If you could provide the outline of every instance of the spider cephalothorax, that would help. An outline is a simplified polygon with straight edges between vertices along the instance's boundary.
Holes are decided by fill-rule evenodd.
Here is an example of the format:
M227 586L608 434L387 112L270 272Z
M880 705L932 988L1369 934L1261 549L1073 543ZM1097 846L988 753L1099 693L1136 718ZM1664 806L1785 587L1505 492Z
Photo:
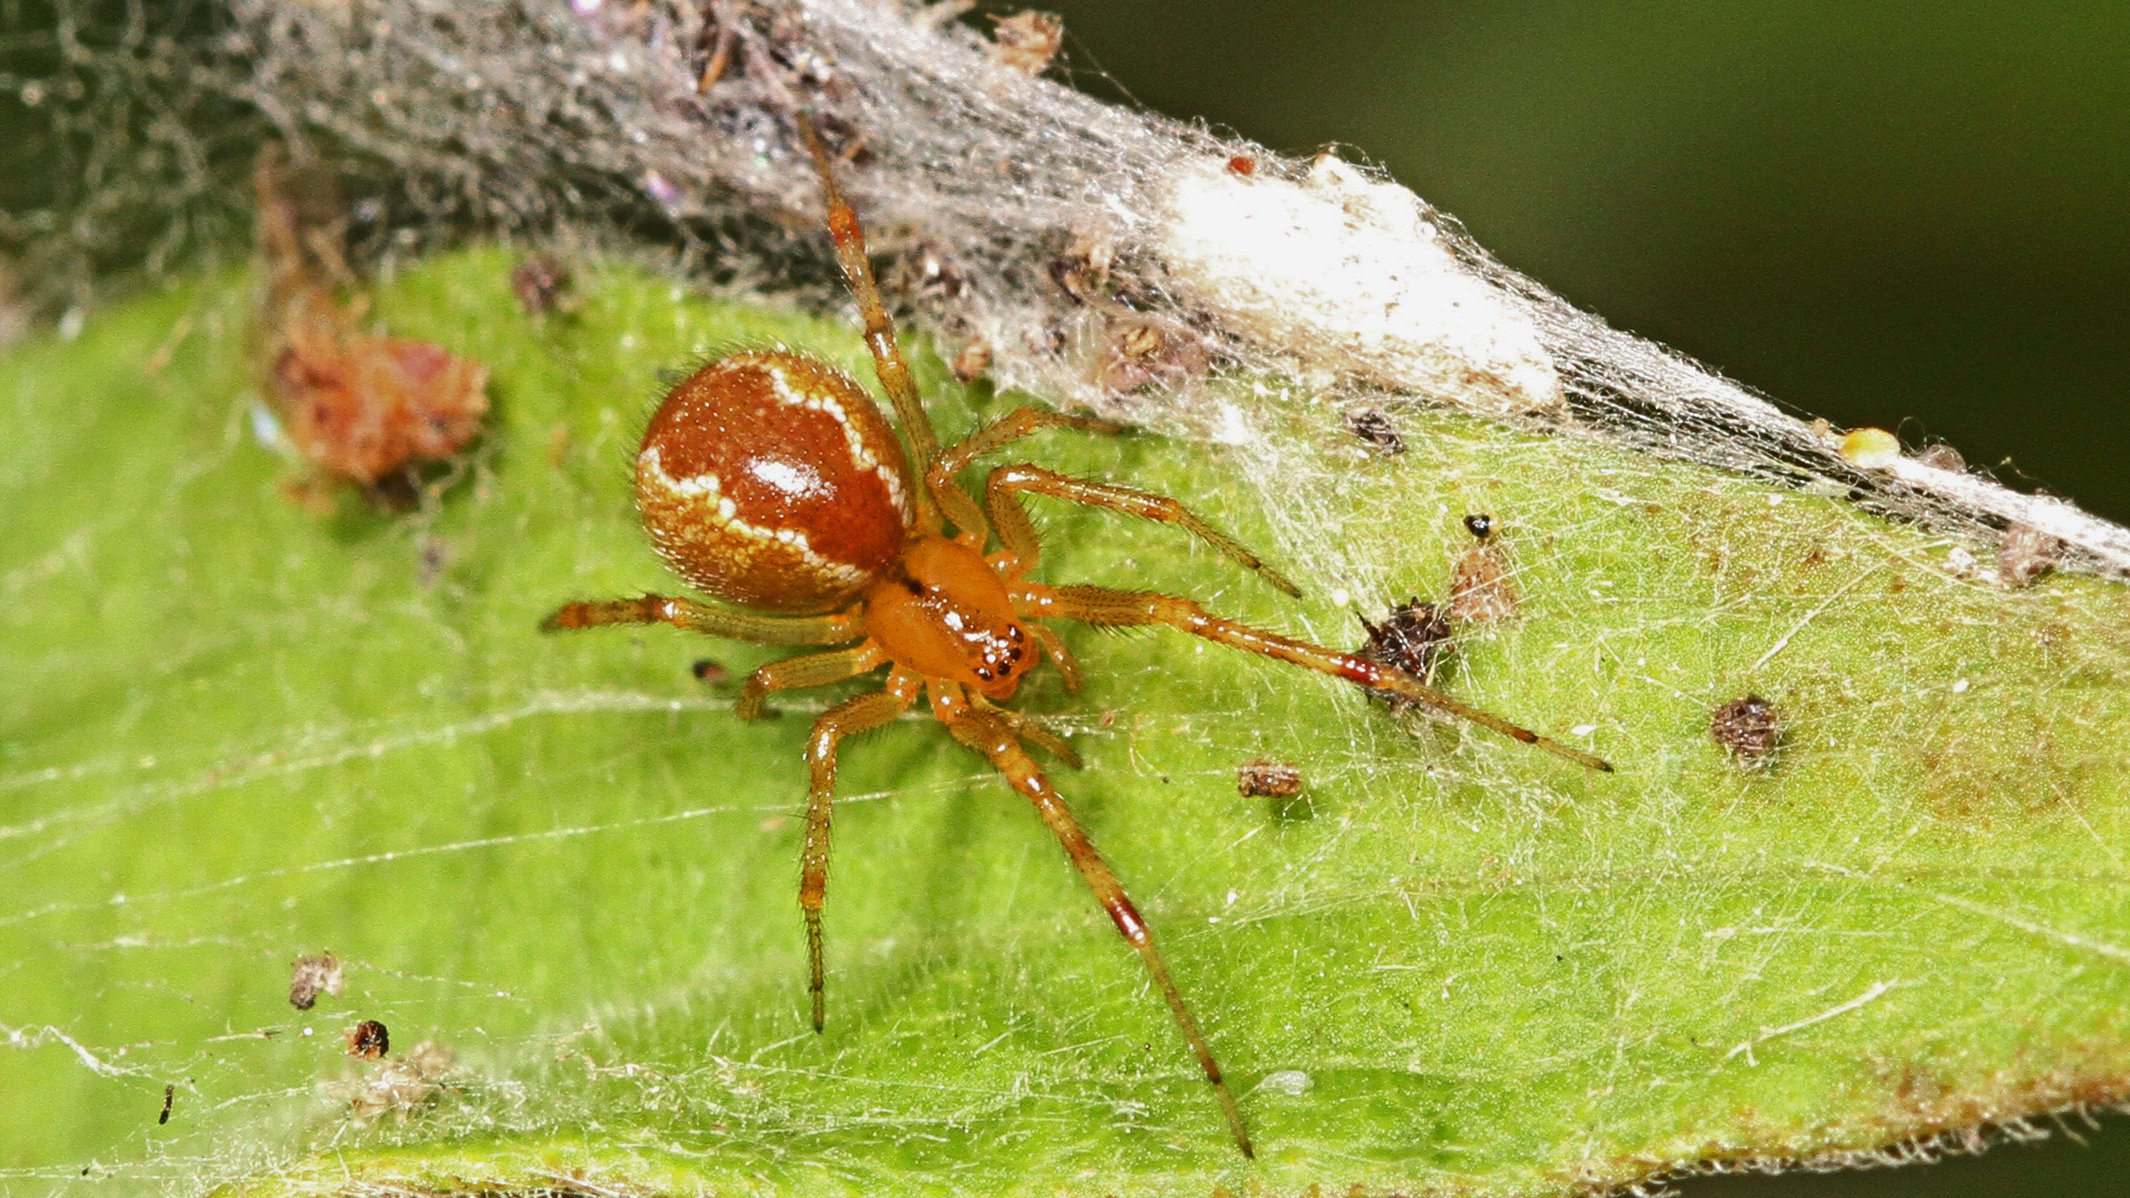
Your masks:
M829 230L851 289L860 304L876 371L909 441L907 454L870 398L851 377L802 354L783 349L737 353L704 366L673 389L648 426L637 459L636 492L644 523L658 552L684 580L734 607L659 596L565 604L545 625L560 630L619 623L667 623L698 632L767 644L844 646L769 663L750 675L737 706L743 718L757 715L769 691L839 682L887 667L884 687L839 703L817 719L806 753L811 775L799 892L808 940L813 1025L820 1030L825 1016L822 924L838 741L894 720L923 697L954 738L987 758L1034 807L1149 971L1213 1088L1240 1149L1252 1153L1245 1125L1212 1051L1126 892L1026 749L1026 741L1078 765L1070 746L1040 725L1000 705L1045 656L1077 691L1079 670L1048 620L1110 626L1162 625L1343 679L1486 727L1592 768L1610 770L1604 762L1450 698L1393 666L1228 621L1177 595L1036 583L1040 544L1018 497L1030 492L1177 525L1288 594L1298 591L1254 554L1170 498L1021 463L991 470L982 506L954 480L974 460L1043 428L1120 432L1107 422L1023 407L942 450L904 362L875 284L856 217L841 196L818 137L804 117L798 124L826 192Z

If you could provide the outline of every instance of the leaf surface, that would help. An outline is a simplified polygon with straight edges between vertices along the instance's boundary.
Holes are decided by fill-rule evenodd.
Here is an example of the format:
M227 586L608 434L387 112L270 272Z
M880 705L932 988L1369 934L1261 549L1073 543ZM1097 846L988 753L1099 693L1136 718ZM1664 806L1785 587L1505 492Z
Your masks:
M0 1180L300 1194L373 1186L460 1193L571 1180L604 1192L1186 1194L1231 1190L1555 1195L1703 1161L1823 1156L2130 1093L2128 604L2118 584L2060 577L2021 592L1948 570L1949 543L1818 498L1429 412L1398 412L1409 451L1387 459L1307 413L1307 397L1241 395L1281 437L1276 461L1141 434L1107 442L1052 432L1025 444L1036 461L1178 495L1288 569L1309 594L1295 606L1173 531L1038 503L1049 579L1170 588L1265 625L1351 648L1359 609L1445 593L1468 511L1496 517L1523 601L1515 619L1468 635L1441 680L1453 693L1614 760L1605 778L1467 729L1396 717L1343 685L1171 636L1065 632L1089 676L1079 697L1046 674L1015 703L1068 733L1088 765L1054 777L1134 894L1237 1085L1261 1158L1245 1165L1146 978L1025 804L924 717L847 747L829 901L829 1030L807 1031L796 870L807 722L840 692L792 695L757 725L729 714L738 678L776 652L652 629L540 636L537 620L563 600L675 589L633 524L627 465L659 371L730 343L786 340L864 372L857 334L844 325L694 299L624 269L589 270L576 315L532 319L511 300L502 253L430 261L380 291L380 319L490 366L495 422L457 481L411 513L380 513L345 495L323 516L285 497L296 470L252 435L245 286L218 281L99 314L76 343L34 342L0 361L0 506ZM371 1122L352 1117L386 1066L345 1058L339 1033L362 1017L386 1022L398 1060L425 1039L453 1050L452 1067ZM1709 737L1712 710L1751 691L1784 713L1785 747L1768 768L1739 769ZM347 989L300 1014L286 1000L290 961L325 949L346 963ZM920 370L948 438L1018 401L957 391L929 359ZM1236 793L1236 767L1257 756L1298 764L1306 800L1286 809Z

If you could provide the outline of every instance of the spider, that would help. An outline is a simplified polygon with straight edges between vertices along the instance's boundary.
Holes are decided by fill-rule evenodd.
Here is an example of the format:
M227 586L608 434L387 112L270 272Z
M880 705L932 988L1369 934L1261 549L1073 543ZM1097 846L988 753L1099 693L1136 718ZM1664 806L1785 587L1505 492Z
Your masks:
M1058 735L1002 704L1045 657L1077 692L1081 671L1050 620L1114 627L1159 625L1329 675L1458 717L1586 766L1609 771L1604 761L1468 706L1387 665L1218 617L1187 597L1035 581L1041 546L1019 497L1031 493L1175 525L1290 596L1299 589L1253 553L1169 497L1020 463L991 470L981 506L955 477L978 459L1042 429L1121 433L1111 422L1023 407L943 448L928 418L877 288L862 231L810 118L796 121L825 195L827 225L848 287L859 306L875 371L899 421L908 451L858 382L821 361L787 349L741 351L707 364L673 388L649 422L636 460L635 496L652 545L677 576L724 604L661 596L567 603L545 620L545 630L661 623L704 634L770 645L846 646L779 659L752 672L736 705L741 719L756 718L770 692L835 683L888 668L884 687L836 703L815 721L805 751L811 782L803 835L800 899L807 945L812 1026L820 1032L825 1020L823 924L838 743L894 721L922 698L953 738L986 758L1033 806L1150 975L1211 1086L1239 1150L1253 1156L1249 1133L1210 1046L1127 893L1027 748L1031 744L1076 767L1079 757Z

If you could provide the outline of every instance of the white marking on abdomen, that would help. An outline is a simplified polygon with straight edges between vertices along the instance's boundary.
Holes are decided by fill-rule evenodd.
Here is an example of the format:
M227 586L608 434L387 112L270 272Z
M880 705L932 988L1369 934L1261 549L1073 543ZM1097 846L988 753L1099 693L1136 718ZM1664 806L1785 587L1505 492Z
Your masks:
M694 499L716 499L714 523L738 536L754 541L781 545L796 553L808 565L836 581L855 586L868 580L871 573L857 567L831 559L812 549L806 533L798 529L764 527L739 518L734 500L722 493L720 477L714 472L706 471L683 477L675 477L664 468L659 447L651 444L639 455L639 469L648 472L661 487L671 494Z
M907 521L911 514L899 472L875 458L865 444L862 434L854 425L842 404L831 396L811 393L792 386L782 367L762 360L758 365L770 375L775 393L783 403L824 413L836 423L843 434L853 463L861 469L870 471L883 483L891 501Z

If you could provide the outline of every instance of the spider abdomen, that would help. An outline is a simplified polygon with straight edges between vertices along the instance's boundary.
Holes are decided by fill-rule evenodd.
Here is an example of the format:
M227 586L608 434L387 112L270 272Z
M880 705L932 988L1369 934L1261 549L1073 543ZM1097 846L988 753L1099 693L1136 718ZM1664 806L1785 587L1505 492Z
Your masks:
M648 425L636 461L636 494L641 517L656 549L674 571L695 587L734 604L787 612L824 612L847 603L902 553L913 517L911 483L902 448L874 402L849 376L815 359L783 350L736 353L708 364L672 389Z

